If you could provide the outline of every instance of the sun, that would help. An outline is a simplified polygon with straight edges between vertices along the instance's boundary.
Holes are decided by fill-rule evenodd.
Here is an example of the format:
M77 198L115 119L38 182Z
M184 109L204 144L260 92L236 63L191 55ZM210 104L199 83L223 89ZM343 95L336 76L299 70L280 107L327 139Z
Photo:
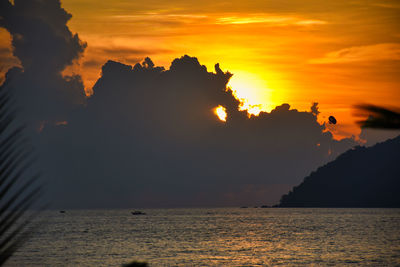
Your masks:
M220 105L218 106L217 107L213 109L215 114L219 119L220 120L224 122L226 122L227 116L226 108Z
M247 110L249 117L254 116L258 116L261 111L270 112L275 106L271 99L272 90L268 87L267 83L264 79L257 75L246 71L239 71L233 71L234 74L230 80L228 86L232 92L235 98L240 101L239 111Z

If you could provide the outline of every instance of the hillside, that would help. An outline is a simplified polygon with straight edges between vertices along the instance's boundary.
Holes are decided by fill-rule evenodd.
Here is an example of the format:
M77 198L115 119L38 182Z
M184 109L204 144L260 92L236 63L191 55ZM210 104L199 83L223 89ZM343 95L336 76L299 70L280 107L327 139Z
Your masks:
M357 147L342 154L335 160L319 168L304 179L300 185L296 186L287 194L282 196L279 206L282 207L400 207L400 136L368 148L362 147Z

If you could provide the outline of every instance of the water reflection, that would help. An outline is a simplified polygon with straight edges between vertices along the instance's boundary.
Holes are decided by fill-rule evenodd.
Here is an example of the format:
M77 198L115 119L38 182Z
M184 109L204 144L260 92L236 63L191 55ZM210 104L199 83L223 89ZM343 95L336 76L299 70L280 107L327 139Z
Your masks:
M33 265L40 266L63 266L67 265L100 266L117 266L133 260L146 261L152 266L176 265L181 266L248 266L285 265L396 265L400 264L400 210L396 209L238 209L181 209L145 210L147 216L132 216L129 210L99 211L70 211L64 214L54 211L48 211L44 213L49 222L48 226L31 239L27 245L9 262L9 266Z

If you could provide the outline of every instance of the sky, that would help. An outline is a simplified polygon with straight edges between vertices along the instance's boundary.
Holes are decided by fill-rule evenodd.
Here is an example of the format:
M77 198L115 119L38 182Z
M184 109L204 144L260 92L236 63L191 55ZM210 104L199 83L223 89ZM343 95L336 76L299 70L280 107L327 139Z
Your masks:
M210 68L216 63L220 63L222 68L234 74L229 85L242 98L247 99L248 104L261 105L262 110L269 111L279 104L288 103L299 110L307 110L311 102L319 102L321 113L320 121L325 121L329 115L334 115L341 123L330 130L339 137L360 133L359 128L355 127L351 109L354 104L374 102L387 106L397 106L400 101L400 4L396 1L334 1L321 5L320 1L201 1L115 1L100 4L96 1L82 1L66 0L61 4L74 15L68 24L73 32L77 32L88 45L84 58L81 72L88 90L99 75L99 68L108 58L129 64L136 63L149 55L157 65L168 67L172 60L185 54L197 57L203 64ZM251 112L257 112L260 107L254 107Z
M186 54L196 57L210 69L216 63L220 63L222 68L234 74L229 83L230 87L237 92L237 97L243 99L243 108L247 108L255 115L261 110L268 111L283 103L289 103L297 109L306 110L312 102L318 102L321 110L320 122L327 121L327 116L334 115L340 123L330 129L337 139L360 134L360 130L356 125L352 109L355 104L373 102L387 106L396 106L400 101L399 79L400 45L399 1L335 1L321 5L319 1L204 1L138 1L120 0L109 2L65 0L61 5L73 15L68 24L72 32L76 32L88 46L78 64L67 69L66 73L76 72L82 75L87 93L92 93L92 87L100 75L100 68L109 58L127 64L135 64L149 55L156 64L167 68L173 59ZM10 63L18 63L11 58L10 38L4 30L0 34L2 38L0 54L3 60L0 69L4 74Z
M14 93L23 118L28 124L31 138L38 149L39 157L56 204L61 207L89 208L98 207L133 207L220 206L272 204L312 171L348 149L361 144L372 144L394 136L399 132L368 132L355 125L354 104L365 103L394 107L400 103L399 76L400 53L399 4L395 1L337 1L321 5L319 1L174 1L46 1L15 0L13 5L6 0L0 0L0 56L3 88ZM326 119L333 114L339 122L335 125L328 124ZM225 113L220 121L221 108Z

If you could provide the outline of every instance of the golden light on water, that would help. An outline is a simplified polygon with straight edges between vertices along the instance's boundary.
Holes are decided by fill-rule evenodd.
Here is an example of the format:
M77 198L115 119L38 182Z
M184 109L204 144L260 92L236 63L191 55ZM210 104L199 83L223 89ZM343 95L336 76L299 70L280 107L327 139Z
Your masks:
M227 115L226 110L226 108L220 105L218 106L214 109L214 112L221 121L226 122Z

